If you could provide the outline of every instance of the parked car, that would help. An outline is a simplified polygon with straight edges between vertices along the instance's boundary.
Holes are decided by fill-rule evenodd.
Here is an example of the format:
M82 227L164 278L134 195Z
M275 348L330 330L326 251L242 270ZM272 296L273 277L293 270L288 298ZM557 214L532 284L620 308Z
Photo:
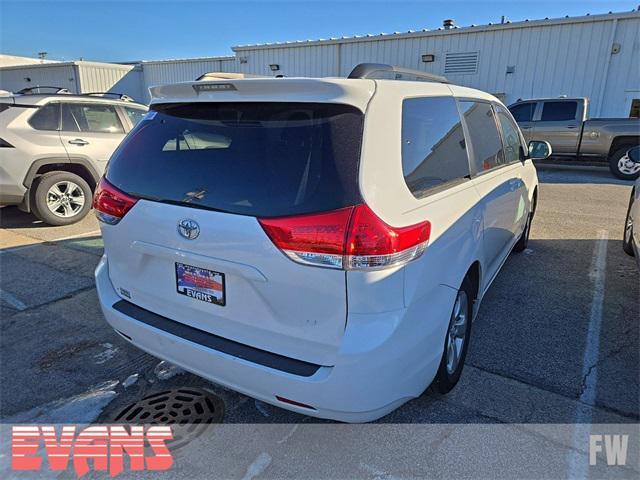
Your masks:
M0 205L18 205L21 210L32 213L38 218L49 225L67 225L81 220L90 211L92 195L108 160L127 132L131 130L146 113L147 107L129 100L122 95L112 99L110 94L72 95L62 89L51 87L39 87L35 89L25 89L21 93L0 97Z
M635 229L633 225L640 225L640 179L637 179L632 189L625 221L623 240L623 250L628 254L635 257L640 269L640 228ZM634 147L627 152L628 159L636 165L640 165L640 147Z
M347 421L367 421L379 418L422 392L433 382L442 393L451 390L461 377L473 319L488 288L511 251L525 249L538 198L538 180L529 150L547 156L549 144L533 141L529 149L507 108L491 95L427 76L428 81L379 80L379 74L403 75L407 71L388 66L361 65L346 79L276 78L189 82L152 88L151 111L116 151L94 197L94 208L100 221L106 252L96 270L97 289L105 318L123 338L144 350L206 378L263 401L307 415Z
M546 98L520 101L510 105L509 109L518 123L526 140L548 141L552 147L554 156L595 160L607 160L612 173L620 179L637 179L640 174L640 166L627 161L626 153L629 148L640 144L640 118L599 118L589 119L588 114L589 102L587 98Z

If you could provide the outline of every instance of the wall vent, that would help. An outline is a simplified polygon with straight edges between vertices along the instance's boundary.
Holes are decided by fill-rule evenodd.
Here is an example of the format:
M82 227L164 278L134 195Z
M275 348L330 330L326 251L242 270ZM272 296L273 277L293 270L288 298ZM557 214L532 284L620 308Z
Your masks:
M479 52L466 52L462 53L445 53L445 68L444 73L452 75L461 74L473 74L477 73L478 67L478 56Z

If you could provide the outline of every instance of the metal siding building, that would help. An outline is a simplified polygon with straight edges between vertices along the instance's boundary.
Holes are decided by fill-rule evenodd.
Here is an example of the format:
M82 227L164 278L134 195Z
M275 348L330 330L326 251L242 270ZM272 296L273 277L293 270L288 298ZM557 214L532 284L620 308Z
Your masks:
M138 100L142 100L142 75L141 68L136 65L124 65L95 62L76 61L74 62L62 62L6 67L0 68L0 89L11 91L17 91L26 87L40 86L53 86L66 88L73 93L108 92L124 93Z
M314 41L234 47L239 69L243 73L274 75L269 66L274 63L281 68L277 72L287 76L346 76L357 63L368 62L389 63L447 76L452 83L473 87L496 94L508 104L520 98L556 96L585 96L591 99L591 116L628 116L632 100L640 98L640 13L634 12L458 28ZM434 62L422 63L423 54L434 54Z
M108 91L128 94L138 101L149 102L148 88L155 85L193 80L206 72L234 72L272 76L279 73L288 76L346 76L358 63L369 62L387 63L447 76L452 83L473 87L495 94L508 104L520 98L567 96L585 96L591 99L591 116L628 116L633 102L640 110L640 11L633 12L477 26L324 40L233 47L235 56L228 56L140 62L133 66L80 61L6 67L0 69L0 89L16 91L26 86L47 85L66 87L73 92ZM422 55L433 55L433 61L428 63L422 61ZM278 65L279 69L274 72L269 65Z

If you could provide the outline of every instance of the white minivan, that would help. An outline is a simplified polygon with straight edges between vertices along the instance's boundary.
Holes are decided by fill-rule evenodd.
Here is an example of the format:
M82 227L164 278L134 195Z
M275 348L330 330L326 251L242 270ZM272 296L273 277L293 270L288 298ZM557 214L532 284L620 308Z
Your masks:
M153 87L150 111L115 152L95 195L94 207L100 221L106 251L96 271L97 290L106 319L120 335L138 347L212 381L274 405L312 416L355 422L375 420L422 393L433 382L442 393L451 390L460 378L474 317L483 296L511 251L525 249L538 196L538 181L532 158L547 157L551 148L542 141L528 147L508 110L497 98L480 91L448 84L443 78L378 64L361 64L346 78L266 78L205 80Z

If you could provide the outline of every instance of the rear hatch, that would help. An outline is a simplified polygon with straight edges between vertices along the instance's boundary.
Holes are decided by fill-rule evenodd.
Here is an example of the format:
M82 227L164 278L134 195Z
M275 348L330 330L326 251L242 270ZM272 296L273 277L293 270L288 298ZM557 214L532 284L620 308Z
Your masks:
M116 225L102 225L111 281L121 297L143 308L194 327L251 346L319 365L332 365L344 332L347 312L345 270L315 267L293 262L269 238L259 220L298 216L336 210L361 203L357 180L363 124L363 111L353 106L330 103L200 102L154 105L145 119L130 133L110 161L105 180L136 202Z

